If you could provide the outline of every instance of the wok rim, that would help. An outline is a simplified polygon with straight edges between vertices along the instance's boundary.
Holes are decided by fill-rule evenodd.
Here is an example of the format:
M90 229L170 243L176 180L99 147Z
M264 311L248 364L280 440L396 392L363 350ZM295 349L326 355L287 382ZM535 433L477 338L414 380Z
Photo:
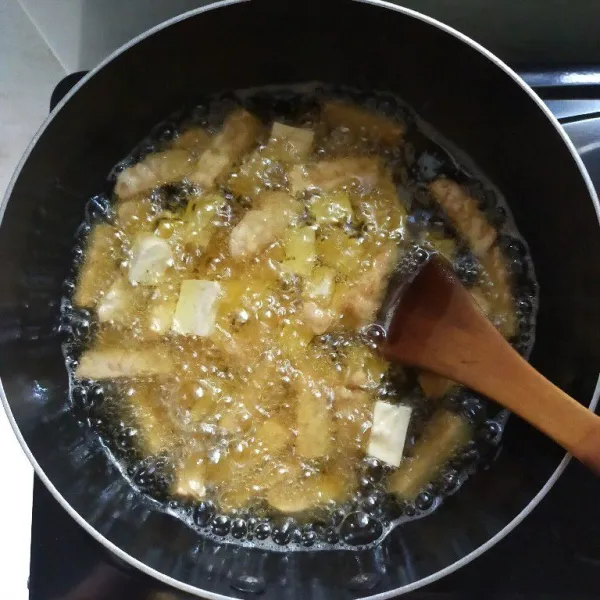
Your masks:
M14 433L36 474L63 509L92 537L120 559L147 575L171 587L207 600L236 600L231 596L225 596L184 583L149 566L125 552L99 532L80 515L59 492L45 473L29 448L16 422L0 379L0 399ZM588 172L575 146L557 119L536 93L512 68L490 51L468 36L434 18L411 9L393 4L386 0L351 0L385 9L393 10L437 28L473 48L512 78L535 103L558 133L579 170L593 204L600 226L600 202ZM49 125L65 104L94 76L117 57L145 39L170 26L208 11L250 1L246 0L219 0L205 6L190 10L165 21L143 32L115 50L77 82L46 118L30 142L19 162L10 180L0 206L0 227L3 220L4 212L18 178L33 149ZM361 600L386 600L421 588L450 574L474 560L500 541L527 517L551 489L571 460L571 455L566 453L550 477L525 508L497 533L474 550L446 567L421 579L395 589L364 597ZM600 396L600 373L588 408L595 411Z

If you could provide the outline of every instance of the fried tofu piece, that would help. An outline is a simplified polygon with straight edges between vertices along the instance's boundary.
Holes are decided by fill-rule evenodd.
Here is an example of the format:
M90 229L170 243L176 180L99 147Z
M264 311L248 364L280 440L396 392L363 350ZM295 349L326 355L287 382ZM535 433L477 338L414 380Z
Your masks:
M305 277L310 275L315 265L316 259L316 233L314 228L310 226L304 226L302 227L294 227L287 230L283 243L285 255L285 259L282 263L283 270Z
M318 190L322 192L331 192L346 189L352 187L363 193L369 192L376 186L381 175L382 166L379 160L372 157L363 156L361 157L349 157L325 160L313 164L303 165L299 164L291 167L288 173L289 188L293 195L309 190Z
M467 242L475 255L480 258L486 255L496 240L497 232L488 222L484 214L479 210L476 200L472 197L456 182L444 177L437 179L429 184L429 190L433 196L437 200L448 215L459 233Z
M223 292L221 286L218 282L205 280L184 280L181 284L180 292L172 322L172 330L176 333L184 335L193 335L208 337L214 332L216 325L216 314L218 301Z
M208 147L200 156L196 166L188 178L190 182L203 188L210 188L224 176L228 174L236 163L255 145L262 131L262 125L258 119L243 109L237 109L227 117L220 132L212 139Z
M332 443L332 424L331 413L326 395L318 390L306 388L299 393L296 399L297 436L295 444L297 454L308 459L323 457L329 454Z
M365 256L365 247L357 237L352 237L342 229L333 227L321 231L321 235L316 242L316 248L320 261L326 266L347 277L355 276L357 267Z
M412 408L402 405L395 405L382 401L376 401L374 409L370 438L367 453L372 456L392 466L398 467L402 461L407 432L412 414Z
M291 514L300 513L313 508L326 505L332 501L339 501L343 499L346 492L346 488L342 479L333 475L317 474L308 478L304 478L295 482L291 485L286 482L271 487L267 493L267 501L274 508L282 513Z
M153 286L161 282L167 269L172 266L174 261L173 252L168 242L161 238L150 233L141 233L135 238L131 252L131 260L129 266L129 280L133 285L137 284Z
M309 207L310 212L319 226L351 222L353 218L353 209L349 194L342 192L334 192L313 197L310 202Z
M271 147L267 145L250 153L228 179L226 185L234 195L254 199L267 189L280 189L285 186L286 178L284 165L270 157Z
M388 490L404 499L410 500L414 499L424 486L435 478L449 459L467 443L471 437L470 427L466 421L458 415L445 410L439 410L427 424L420 439L415 446L412 458L405 460L401 465L390 477L388 483Z
M304 324L308 326L315 335L322 335L336 322L336 313L329 309L321 307L314 302L310 301L304 303L302 309L302 313L304 320Z
M418 376L418 382L425 396L429 398L436 399L442 398L444 396L457 385L456 383L451 380L433 373L425 371L421 371Z
M295 161L304 159L310 154L314 139L314 130L292 127L278 122L274 122L269 140L267 145L271 148L269 154L275 158L282 161Z
M124 377L131 377L160 375L172 373L174 368L172 362L167 355L155 348L148 348L132 350L114 348L116 349L92 349L84 352L75 373L75 378L96 380L103 379L114 379Z
M269 244L282 237L287 228L301 212L302 208L300 204L287 194L283 192L265 192L258 199L258 207L247 212L239 223L235 226L230 235L229 248L232 257L241 260L251 258L266 248Z
M398 145L402 140L405 130L404 125L384 115L342 102L329 101L324 104L322 112L323 120L330 129L342 128L349 133L354 140L360 140L365 138L374 143L380 143L388 147Z
M115 187L115 192L120 199L126 199L165 184L172 183L183 180L194 168L194 160L186 150L180 149L173 149L150 154L140 162L124 170L118 175Z
M118 265L122 255L122 247L116 228L109 224L101 223L93 227L86 242L84 263L81 268L73 299L74 306L89 308L94 307L100 297L101 293L107 289L118 274Z
M335 270L329 267L319 266L313 269L309 277L304 281L303 296L306 300L312 301L322 306L327 306L331 302L335 289Z

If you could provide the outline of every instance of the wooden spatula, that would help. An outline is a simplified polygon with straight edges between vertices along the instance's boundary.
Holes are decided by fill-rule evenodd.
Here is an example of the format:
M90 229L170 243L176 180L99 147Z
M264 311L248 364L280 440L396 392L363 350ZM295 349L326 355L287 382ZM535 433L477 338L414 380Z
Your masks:
M389 325L385 341L381 345L381 351L388 359L407 365L416 366L466 385L492 399L520 416L554 440L591 469L600 475L600 417L588 410L549 381L526 362L500 334L480 309L443 259L434 256L402 290Z

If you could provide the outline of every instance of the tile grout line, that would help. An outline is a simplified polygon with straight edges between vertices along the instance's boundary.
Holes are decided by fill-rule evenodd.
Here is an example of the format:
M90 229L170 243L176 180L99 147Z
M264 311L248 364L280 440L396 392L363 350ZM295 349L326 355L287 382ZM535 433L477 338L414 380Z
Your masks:
M55 58L66 75L69 71L64 63L56 52L53 47L50 43L47 37L40 28L28 9L23 5L22 0L17 0L19 5L21 9L32 24L51 53Z

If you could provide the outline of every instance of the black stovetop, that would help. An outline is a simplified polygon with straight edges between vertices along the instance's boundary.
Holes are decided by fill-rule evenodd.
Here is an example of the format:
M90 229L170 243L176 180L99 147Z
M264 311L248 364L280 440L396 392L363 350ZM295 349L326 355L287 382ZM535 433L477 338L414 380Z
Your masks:
M591 600L600 598L600 519L596 518L600 500L600 479L596 479L578 464L572 462L546 497L527 519L502 541L462 569L423 589L403 596L408 600ZM119 565L107 551L68 516L36 477L34 491L29 590L31 600L178 600L190 597L168 589L125 565ZM530 72L522 74L544 99L563 124L584 160L596 187L600 190L600 70L557 72ZM81 76L75 73L59 83L52 97L52 107Z

